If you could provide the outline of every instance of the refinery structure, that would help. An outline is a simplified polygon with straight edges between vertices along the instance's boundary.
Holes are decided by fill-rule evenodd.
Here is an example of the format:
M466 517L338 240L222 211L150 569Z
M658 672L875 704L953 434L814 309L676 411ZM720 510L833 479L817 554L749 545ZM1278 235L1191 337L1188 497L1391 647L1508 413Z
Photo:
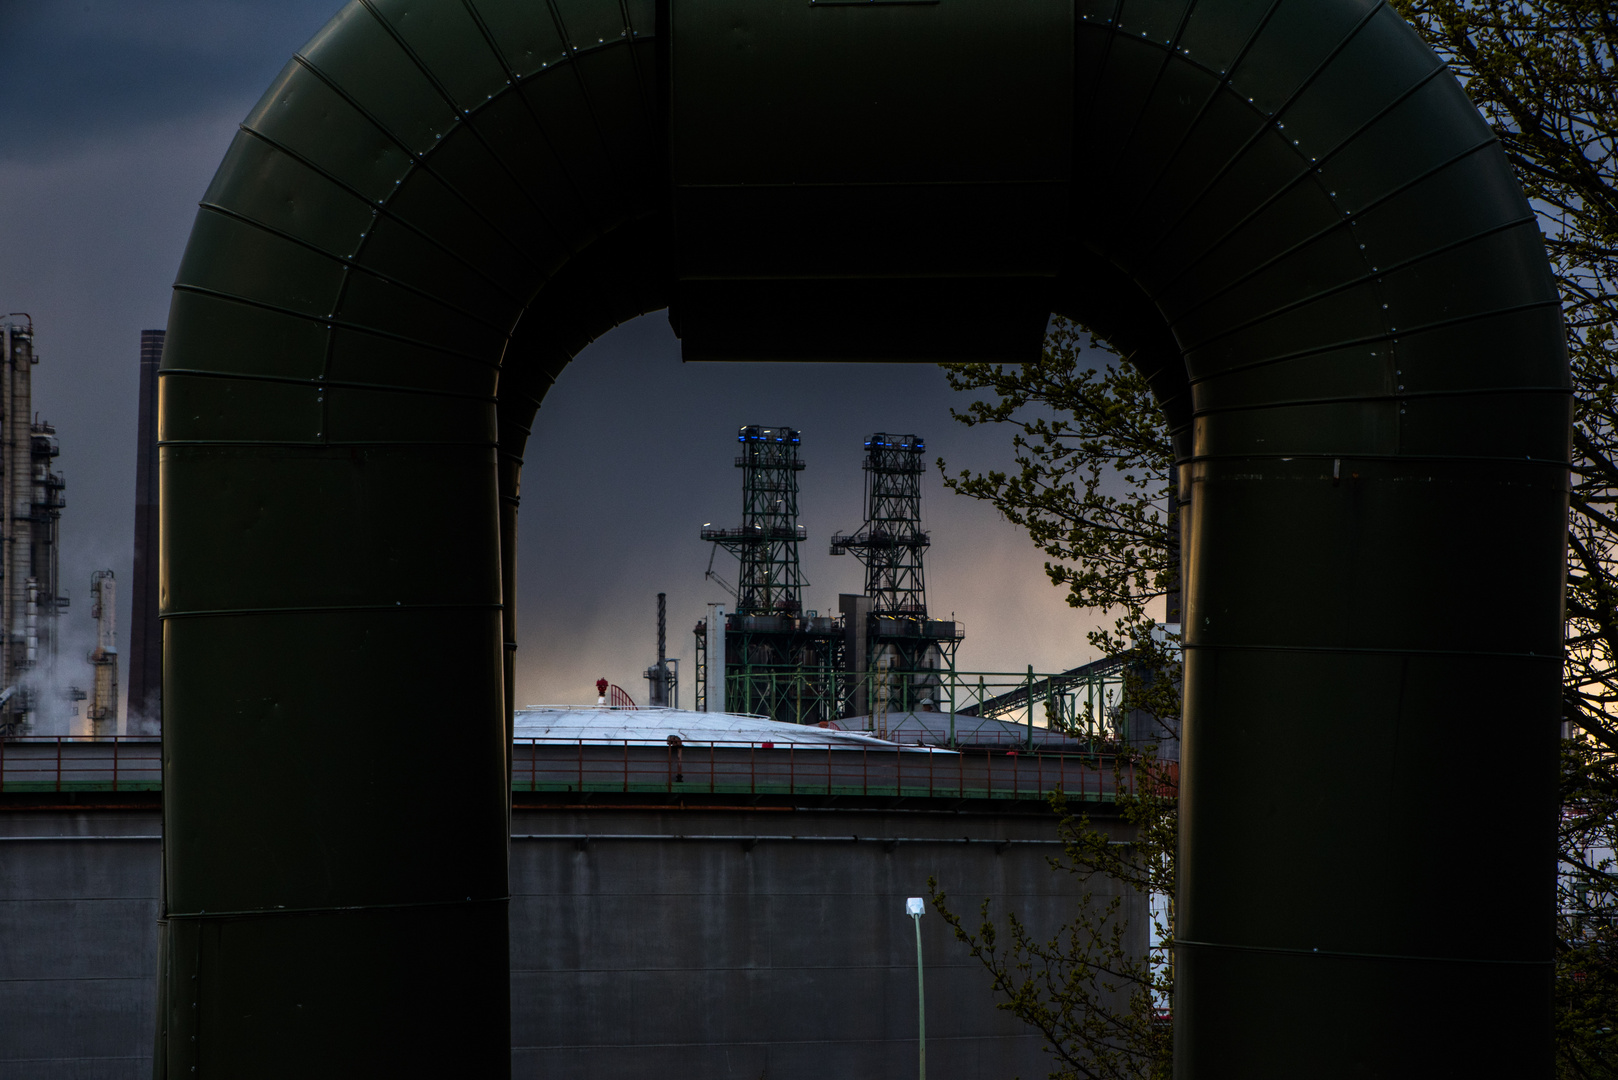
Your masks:
M829 538L834 553L854 555L861 568L859 592L841 593L835 614L805 608L798 507L802 436L795 428L748 425L737 435L743 509L739 521L705 525L701 536L736 560L731 596L698 625L693 710L682 709L679 661L667 655L667 597L657 595L657 647L643 707L603 678L595 684L594 706L517 709L509 757L511 1069L524 1075L630 1078L654 1070L682 1076L823 1077L830 1061L848 1075L885 1075L913 1048L915 1013L892 1005L915 991L912 930L894 914L933 875L966 895L993 894L1047 932L1058 926L1071 901L1045 861L1058 848L1046 799L1059 787L1120 842L1130 830L1115 814L1118 796L1143 782L1112 730L1100 741L1050 721L1079 711L1052 703L1119 689L1094 667L987 691L957 702L959 623L930 618L925 588L921 437L875 433L864 442L863 522ZM50 919L61 947L13 964L0 1007L23 1000L40 1020L0 1052L0 1073L25 1060L66 1076L80 1056L96 1056L105 1076L146 1076L153 1055L189 1064L190 1043L158 1023L159 843L164 796L163 743L145 726L121 738L25 737L0 741L0 801L28 812L29 845L0 846L27 868L22 887L0 898L0 934ZM1046 1063L1040 1040L993 1005L974 960L948 950L945 926L926 920L935 1075L987 1080L1007 1068L1031 1075ZM113 575L98 571L90 589L98 630L87 714L93 735L113 734L105 709L118 698ZM1128 950L1147 951L1148 897L1107 882L1092 902L1129 913ZM135 651L151 609L139 600L154 564L150 514L137 514ZM383 761L403 743L396 733L379 729L370 752ZM61 897L97 896L99 907L58 911ZM146 664L132 657L131 683L140 681Z
M40 362L32 319L21 312L0 317L0 324L0 480L0 639L0 736L38 734L107 737L118 734L119 713L114 581L112 570L97 571L90 581L90 618L95 621L94 644L83 657L63 655L70 600L62 578L60 557L61 517L65 505L65 479L54 467L61 450L55 427L36 411L32 383L34 367ZM77 685L87 674L91 689L88 693ZM77 666L84 661L91 665L88 674Z
M32 407L32 373L39 359L35 352L33 322L25 315L7 315L0 331L3 336L4 371L0 375L0 490L6 499L0 511L0 627L4 627L4 645L0 652L0 729L20 734L31 729L57 665L59 614L69 606L60 586L58 544L60 514L65 502L65 481L52 467L59 452L54 426L38 419Z
M831 555L853 554L865 565L864 591L840 594L837 615L805 608L798 545L808 538L798 519L801 434L793 427L750 425L740 428L735 466L742 472L743 510L739 526L704 526L700 537L737 556L738 570L731 609L716 603L695 629L698 710L751 712L794 723L818 723L871 714L873 707L904 711L937 704L940 670L950 665L963 635L959 623L928 618L922 556L931 539L921 526L922 439L914 435L872 434L865 442L865 521L856 531L831 537Z
M740 428L735 465L742 473L743 513L736 527L704 526L700 537L737 556L738 568L732 610L711 604L709 616L696 626L697 709L704 711L742 711L797 723L817 723L841 716L840 697L846 655L841 628L834 619L803 608L803 581L798 547L808 536L798 521L798 475L803 469L798 431L790 428L752 425Z
M704 525L700 537L736 557L737 579L733 589L709 562L708 576L731 594L729 603L712 603L695 628L695 707L698 711L751 713L787 723L838 726L887 735L890 725L926 726L925 713L948 714L946 742L954 743L954 718L1022 717L1031 731L1036 714L1042 726L1084 735L1093 742L1156 742L1175 754L1173 733L1157 729L1150 741L1137 729L1144 720L1118 712L1127 661L1112 658L1049 674L961 672L956 663L965 628L953 618L937 619L928 610L924 557L932 540L922 521L923 438L915 434L873 433L863 441L863 520L857 529L830 536L830 555L854 555L864 570L861 591L839 593L836 613L805 608L799 546L810 538L798 519L799 475L805 468L799 429L747 424L738 431L735 465L741 472L742 514L738 525ZM659 662L646 672L652 703L665 704L654 675L667 669L663 646L663 599L659 597Z
M34 327L27 315L11 314L0 325L0 352L5 362L0 377L0 488L5 500L0 512L0 627L5 635L0 659L0 733L28 733L57 688L59 620L70 603L61 586L59 559L59 521L65 502L65 481L52 467L60 451L54 427L38 417L33 408L32 373L39 360L34 347ZM70 704L76 695L71 691L64 692Z
M865 565L864 593L840 598L852 678L845 715L866 715L881 711L910 711L939 705L940 670L953 667L955 652L964 635L959 622L929 618L922 557L931 540L921 523L921 482L925 444L919 436L874 433L865 440L864 474L865 521L856 531L831 537L832 555L852 554Z
M1557 708L1564 675L1570 374L1560 300L1534 210L1465 88L1390 6L1335 0L1149 5L799 2L740 19L714 4L351 3L299 53L242 125L198 210L169 311L161 472L164 737L0 740L3 874L0 1075L75 1076L893 1077L917 1072L968 1080L1048 1070L1041 1037L995 1006L986 975L938 917L908 919L925 882L1018 917L1038 958L1077 912L1109 955L1146 958L1145 895L1107 875L1051 874L1062 841L1050 796L1079 801L1109 851L1142 853L1120 803L1149 789L1177 798L1172 1018L1176 1077L1547 1075L1556 1031ZM1186 772L1146 762L1073 723L1083 668L983 689L962 709L957 628L935 628L901 570L926 547L878 508L838 546L884 573L832 616L804 609L794 505L798 445L776 428L743 439L744 518L711 538L751 565L703 623L702 713L626 708L512 717L517 504L536 414L565 364L614 326L665 308L685 360L1036 363L1053 313L1099 330L1149 385L1171 436L1184 544ZM59 592L35 500L35 417L14 397L21 357L9 331L0 422L0 696L36 685ZM450 492L453 512L425 523L423 492ZM1479 827L1478 804L1499 791L1511 805ZM868 474L904 499L901 477L880 461ZM1489 885L1442 905L1482 865Z

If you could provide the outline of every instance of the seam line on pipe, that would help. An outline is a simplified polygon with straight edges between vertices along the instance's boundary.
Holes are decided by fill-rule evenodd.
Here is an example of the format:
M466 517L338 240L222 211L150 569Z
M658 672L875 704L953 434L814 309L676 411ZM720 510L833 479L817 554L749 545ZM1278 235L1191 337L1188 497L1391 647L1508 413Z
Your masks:
M221 372L212 370L174 367L158 370L159 377L178 375L205 378L231 379L296 385L319 391L330 389L352 389L456 398L494 404L498 402L498 396L427 388L317 378L271 375L252 373Z
M1568 396L1573 392L1571 387L1557 386L1508 386L1510 387L1444 390L1378 392L1361 395L1283 400L1194 409L1193 418L1312 405L1329 405L1477 397L1496 395L1551 395Z
M521 431L525 438L532 435L533 431L532 418L527 424L516 419L508 413L507 420L511 425ZM513 390L511 396L525 399L526 404L532 405L531 415L537 415L539 406L531 396L521 391Z
M1298 956L1442 963L1511 965L1518 966L1550 966L1555 962L1551 959L1537 960L1503 959L1374 953L1275 946L1259 946L1177 939L1167 943L1170 947L1187 946L1234 951L1266 953Z
M549 131L541 122L527 94L522 91L521 76L502 57L501 62L511 76L511 88L539 139L546 148L572 195L574 206L579 212L579 219L585 223L586 241L582 248L573 244L559 229L555 229L557 237L571 258L578 256L584 248L605 235L606 231L592 211L592 204L585 196L583 188L569 165L568 156L558 151ZM528 187L513 174L512 178L527 199L538 205ZM573 61L573 57L565 56L556 66ZM559 36L565 46L568 42L558 27ZM541 72L552 70L542 66ZM501 167L509 169L502 160ZM535 76L531 74L530 83Z
M1404 655L1551 660L1561 663L1563 658L1561 651L1541 653L1473 650L1462 650L1361 646L1320 646L1298 645L1197 643L1181 641L1181 649L1211 649L1237 651L1274 652L1302 652L1336 654Z
M1416 465L1426 462L1541 466L1559 469L1573 469L1572 463L1566 460L1523 457L1448 455L1423 454L1417 455L1331 451L1312 451L1293 453L1273 453L1239 452L1220 454L1194 454L1183 460L1180 464L1194 464L1204 462L1309 460L1313 459L1348 458L1358 461L1392 462Z
M654 64L650 71L633 46L640 33L634 26L627 0L617 0L623 27L620 40L628 47L629 62L635 73L635 80L639 95L642 118L658 149L654 156L662 173L668 175L666 146L668 140L659 135L658 80ZM656 41L655 25L648 39ZM596 47L600 50L609 46L609 42ZM463 0L469 7L472 0Z
M572 191L580 220L586 224L585 244L580 248L564 242L571 256L577 256L584 249L607 235L612 228L597 215L598 204L585 196L585 190L568 165L569 155L559 152L546 126L541 121L514 68L506 64L503 57L496 57L511 75L511 87L535 131L552 156L558 171ZM591 131L596 140L595 149L611 167L608 171L613 196L623 197L629 192L617 182L625 171L611 153L596 114L590 90L578 68L577 60L580 55L610 48L613 43L581 48L571 40L553 4L546 2L545 9L563 47L562 57L553 65L542 64L541 72L558 70L565 64L572 80L584 102ZM495 157L532 202L532 196L503 160ZM469 121L468 125L481 142L482 135Z
M1402 93L1316 159L1309 162L1298 172L1207 245L1199 255L1178 265L1172 276L1165 280L1158 288L1165 289L1173 286L1232 238L1246 229L1262 213L1311 177L1321 175L1323 168L1360 136L1449 68L1441 64ZM1342 217L1333 227L1370 211L1405 192L1468 156L1498 143L1498 138L1491 132L1487 138L1440 162L1352 211L1343 207L1329 190L1325 193L1332 206ZM1149 254L1154 255L1165 237Z
M1262 123L1206 182L1196 195L1186 201L1181 212L1144 255L1145 260L1154 257L1161 246L1249 151L1256 144L1268 133L1276 119L1296 104L1297 100L1386 4L1384 0L1380 0L1361 19L1330 51L1273 112L1266 112L1239 93L1230 82L1230 75L1236 71L1239 61L1233 61L1221 80L1221 87L1235 95L1239 105L1245 105L1261 118ZM1204 64L1187 58L1189 62L1211 72ZM1294 146L1288 146L1300 159L1305 156ZM1144 203L1155 187L1155 181L1152 189L1148 189L1140 202ZM1272 11L1266 13L1266 24ZM1166 167L1163 175L1169 175Z
M1357 338L1352 338L1220 369L1203 375L1190 377L1188 381L1192 386L1227 375L1252 371L1270 365L1332 352L1350 347L1387 342L1396 342L1398 337L1411 336L1496 317L1547 308L1561 309L1560 299L1547 299L1510 306L1494 308L1486 312L1468 314Z
M484 280L492 288L506 296L519 306L524 302L507 290L502 281L489 275L480 267L409 220L394 212L386 202L371 199L348 183L293 149L244 123L238 127L241 132L259 141L325 179L335 187L346 192L377 215L398 224ZM543 280L549 279L537 266L530 264L535 274ZM368 239L373 229L368 229L361 239ZM508 245L515 246L502 234ZM527 258L520 250L518 255Z
M176 292L185 292L241 304L319 324L329 329L342 329L404 344L441 354L471 361L495 370L500 368L500 363L478 354L435 344L423 339L413 338L394 332L346 320L333 315L319 315L293 309L209 287L177 281L173 288Z
M491 46L491 58L507 75L506 90L465 111L457 106L448 89L415 50L396 29L375 7L373 0L360 0L386 34L393 39L397 47L428 82L454 116L457 124L465 128L506 176L513 183L570 257L578 253L562 239L560 231L545 212L542 205L519 179L516 171L501 157L472 120L473 115L487 107L500 96L518 90L520 81L493 44L481 19L469 3L463 3L462 7L470 12L487 45ZM424 155L410 155L451 192L489 227L499 233L508 246L538 271L538 267L520 246L512 242L507 232L486 216L480 207L454 186L449 183L427 164L427 159L440 141ZM575 55L583 51L570 43L563 32L561 39L574 55L564 52L561 62L566 62L576 72ZM549 137L541 129L541 134L549 145ZM558 161L563 156L556 153Z
M1429 250L1419 255L1388 266L1366 271L1364 275L1346 280L1268 311L1183 347L1186 352L1207 348L1212 344L1260 326L1272 320L1297 311L1317 302L1368 284L1379 284L1385 276L1409 269L1424 261L1453 251L1477 241L1516 229L1537 224L1537 219L1531 214L1526 217L1499 224L1466 237ZM1183 314L1173 323L1168 324L1172 332L1175 325L1193 313L1194 309ZM1390 327L1387 334L1404 333L1396 328Z
M591 49L581 49L572 37L555 0L545 0L545 6L562 41L574 55L569 70L579 89L592 130L598 141L603 158L613 166L612 175L616 194L623 195L632 190L623 186L620 178L633 174L634 170L626 165L614 151L612 142L607 138L595 97L577 61L577 54L587 51L606 51L615 43L603 43ZM655 136L655 127L647 133ZM619 9L621 18L624 10L620 4ZM623 28L626 32L630 29L626 23ZM611 230L602 229L602 235ZM620 39L627 44L629 38Z
M339 83L309 58L299 52L292 58L343 100L378 131L389 139L409 159L411 168L423 169L442 185L472 214L504 239L504 230L487 218L482 209L428 164L426 160L433 148L424 153L418 153L411 149L404 139L363 106ZM560 239L560 233L523 185L512 175L507 164L495 155L494 159L523 192L524 197L556 236ZM466 120L466 114L449 102L444 102L454 120L445 134L452 134L456 126L466 126L477 135L476 131ZM368 204L386 206L402 187L409 174L407 169L405 174L397 179L394 190L378 202ZM519 258L533 265L525 254L519 252ZM572 254L571 246L563 242L561 246ZM384 32L391 35L392 31L384 22ZM439 136L434 147L441 145L443 140ZM479 142L483 143L482 137L478 135Z
M1192 2L1186 4L1179 15L1171 37L1162 49L1162 54L1150 85L1140 96L1140 103L1131 120L1128 131L1118 143L1123 152L1114 155L1107 183L1109 187L1115 187L1118 175L1134 144L1136 137L1171 64L1176 58L1175 45L1181 40L1196 4ZM1112 37L1116 39L1122 36L1123 30L1116 17L1120 4L1111 26ZM1071 152L1069 162L1069 185L1073 172Z
M469 898L460 901L446 900L388 904L369 904L322 906L298 908L249 909L243 910L179 912L167 911L162 914L163 919L195 921L239 919L317 914L343 914L412 909L455 907L471 905L508 903L512 899L508 896Z
M160 619L221 617L251 615L310 614L368 611L404 613L427 610L503 610L502 602L486 603L381 604L363 605L323 605L226 609L203 609L184 611L159 612Z
M1213 91L1181 134L1172 153L1168 155L1158 173L1143 190L1139 202L1140 206L1148 203L1165 177L1173 174L1177 162L1194 132L1198 131L1206 115L1223 92L1234 92L1230 85L1230 76L1242 63L1281 5L1282 0L1272 0L1271 4L1253 28L1239 50L1234 55L1224 71L1216 71L1199 59L1183 53L1178 56L1180 60L1215 78ZM1113 37L1118 35L1115 21L1112 25ZM1199 192L1196 198L1200 199L1205 192ZM1103 75L1097 74L1097 84ZM1148 257L1156 250L1154 246Z
M337 264L349 271L362 273L417 297L442 305L445 309L505 338L509 338L511 330L524 307L522 302L508 294L502 294L516 313L508 327L504 328L442 296L435 295L359 261L358 256L339 255L279 228L214 202L199 202L200 209L231 219L305 249Z
M1339 216L1331 224L1304 237L1285 249L1246 269L1239 276L1222 282L1217 291L1200 296L1176 318L1181 318L1215 304L1222 298L1296 254L1342 229L1353 239L1359 218L1469 156L1495 144L1497 140L1490 138L1447 160L1353 211L1347 211L1334 202L1332 208ZM1154 290L1160 293L1186 277L1192 267L1212 257L1226 241L1236 236L1268 207L1300 186L1301 181L1319 173L1311 167L1286 183L1273 195L1194 259L1184 263L1174 277ZM1369 266L1369 257L1363 250L1356 253L1363 264L1374 274L1379 268Z
M1324 298L1366 283L1380 283L1385 275L1403 271L1437 255L1444 254L1478 240L1528 224L1537 224L1537 219L1531 212L1528 216L1498 223L1464 237L1451 241L1387 266L1368 268L1365 274L1339 283L1259 316L1197 343L1189 348L1203 348L1210 342L1251 327ZM1176 317L1175 322L1179 322L1208 306L1208 302L1199 302ZM1310 240L1317 239L1346 223L1339 223ZM1355 223L1347 220L1346 225L1351 233ZM1267 266L1240 280L1248 280ZM1390 327L1389 335L1400 331Z

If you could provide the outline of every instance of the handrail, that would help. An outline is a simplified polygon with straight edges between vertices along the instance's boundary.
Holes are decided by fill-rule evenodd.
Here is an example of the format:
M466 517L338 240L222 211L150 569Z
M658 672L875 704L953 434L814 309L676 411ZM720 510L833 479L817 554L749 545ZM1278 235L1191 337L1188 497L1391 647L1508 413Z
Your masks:
M161 742L156 738L140 736L4 736L0 738L0 790L12 792L68 792L82 790L132 791L161 789Z
M516 792L663 794L686 792L714 795L789 795L1044 800L1059 790L1075 801L1109 802L1133 789L1133 773L1119 768L1115 754L1042 753L1025 749L957 751L874 742L867 745L769 740L682 740L676 745L651 740L517 737L512 752L527 761L514 771Z
M1133 768L1121 768L1118 756L1110 753L1079 754L981 748L960 750L878 743L787 742L772 740L682 740L678 745L633 739L597 740L535 736L514 739L513 789L520 793L562 792L631 794L697 792L713 795L781 795L1042 800L1059 790L1075 801L1108 802L1137 786ZM11 793L84 791L158 791L162 785L161 742L151 737L84 738L60 737L0 737L0 791Z

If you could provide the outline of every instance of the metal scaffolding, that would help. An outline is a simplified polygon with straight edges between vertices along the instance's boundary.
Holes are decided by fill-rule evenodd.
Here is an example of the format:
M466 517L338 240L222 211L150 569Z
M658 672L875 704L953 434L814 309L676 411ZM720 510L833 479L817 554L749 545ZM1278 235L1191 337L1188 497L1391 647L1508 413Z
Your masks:
M60 712L75 714L84 691L58 685L58 616L69 607L59 577L59 534L61 510L65 505L65 481L51 468L60 451L54 426L39 419L32 409L32 368L40 361L34 350L34 326L26 313L14 313L0 318L0 489L4 494L0 523L0 678L0 733L26 734L32 731L46 703L42 695L62 697Z
M805 465L798 456L799 432L788 427L742 426L737 437L743 451L735 458L735 466L743 470L743 514L741 526L729 529L704 526L700 537L734 554L741 563L735 593L735 613L741 615L795 614L800 611L803 584L797 545L806 538L805 530L797 524L798 502L798 473Z
M118 651L116 645L116 584L112 570L101 570L94 573L91 580L92 617L96 622L97 632L96 645L87 658L94 672L87 717L92 724L91 734L98 737L117 736L118 708Z
M835 534L831 540L831 555L852 554L866 566L864 597L844 597L845 620L858 625L846 654L849 676L839 714L846 716L873 715L877 710L898 712L940 706L941 672L954 666L954 654L964 634L959 622L928 618L923 559L931 538L921 525L921 481L925 444L922 437L878 432L865 439L865 521L856 532Z
M836 534L832 537L830 555L854 554L866 567L865 595L871 598L873 615L926 615L923 553L930 543L929 534L921 528L920 511L923 440L919 436L876 433L867 438L864 464L866 516L864 524L852 534Z
M817 723L838 716L843 630L837 620L802 610L803 579L797 550L807 533L797 522L800 434L792 428L750 425L739 428L741 451L734 464L743 471L743 518L738 528L704 527L700 536L739 558L734 610L724 613L723 701L708 691L707 620L697 627L697 678L699 709L756 713L786 722Z

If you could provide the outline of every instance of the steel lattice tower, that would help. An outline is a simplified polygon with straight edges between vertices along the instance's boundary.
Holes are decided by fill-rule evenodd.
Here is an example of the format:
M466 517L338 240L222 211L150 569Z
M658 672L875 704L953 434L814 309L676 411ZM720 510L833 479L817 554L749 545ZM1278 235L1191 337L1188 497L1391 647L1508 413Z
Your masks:
M921 526L920 511L923 440L918 436L875 433L866 440L865 475L866 520L859 530L851 534L835 534L831 541L831 555L853 553L866 567L865 595L871 597L873 613L926 616L923 553L931 541Z
M797 524L798 504L798 473L805 465L798 455L800 434L792 428L750 425L741 428L737 437L742 449L734 464L743 471L744 506L741 526L733 529L703 528L701 536L737 556L740 562L735 611L739 615L794 615L801 611L803 582L797 545L805 539L805 530Z
M724 615L723 637L724 701L706 700L709 656L705 642L706 624L700 624L697 640L698 688L703 707L764 714L781 722L816 723L836 717L841 687L842 631L833 619L802 610L803 581L798 546L807 534L797 523L800 436L796 429L755 426L741 427L738 438L742 451L734 463L743 470L743 524L733 529L704 528L700 536L736 555L740 563L734 610Z
M845 597L844 620L858 623L844 654L849 673L840 707L845 717L937 706L941 669L953 667L955 650L963 635L958 622L928 619L922 559L931 539L922 528L920 515L923 440L917 435L897 435L877 432L866 439L864 464L866 520L856 532L832 536L830 554L853 553L866 567L864 598ZM863 628L863 648L857 643Z

